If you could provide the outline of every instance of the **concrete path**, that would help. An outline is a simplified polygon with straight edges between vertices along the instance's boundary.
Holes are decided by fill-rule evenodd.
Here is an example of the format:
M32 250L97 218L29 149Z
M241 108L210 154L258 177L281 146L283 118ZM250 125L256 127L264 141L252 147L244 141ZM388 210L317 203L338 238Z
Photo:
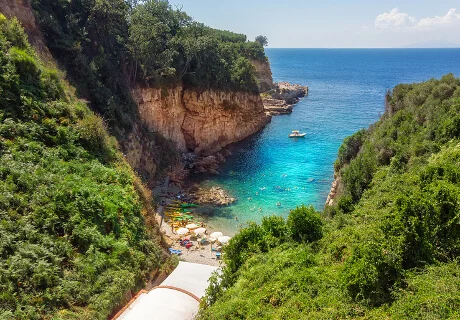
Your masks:
M197 313L199 308L200 299L205 295L205 291L208 286L208 280L217 267L181 261L176 269L162 282L160 286L154 288L149 292L144 292L137 296L135 300L119 315L112 320L158 320L162 319L175 320L193 320Z

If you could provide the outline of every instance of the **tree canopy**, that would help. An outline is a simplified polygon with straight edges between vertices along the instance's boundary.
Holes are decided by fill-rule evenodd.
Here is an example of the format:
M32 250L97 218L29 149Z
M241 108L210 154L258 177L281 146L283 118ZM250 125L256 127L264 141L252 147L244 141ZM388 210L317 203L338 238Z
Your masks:
M267 46L268 44L268 40L266 36L260 35L255 38L255 42L261 43L260 44L263 46Z
M255 72L245 60L266 60L263 46L258 42L248 42L246 36L228 31L213 29L195 21L180 9L174 8L165 0L128 1L122 0L55 1L47 0L32 0L32 5L50 50L60 62L65 65L83 95L87 96L97 110L121 129L128 128L134 120L135 108L129 94L129 88L134 82L147 83L158 86L181 84L192 87L230 90L257 91Z

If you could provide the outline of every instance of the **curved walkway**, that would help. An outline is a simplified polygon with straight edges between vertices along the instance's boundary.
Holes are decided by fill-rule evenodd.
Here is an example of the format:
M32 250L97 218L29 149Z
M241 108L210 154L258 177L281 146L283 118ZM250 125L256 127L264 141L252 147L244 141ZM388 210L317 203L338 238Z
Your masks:
M158 319L179 320L183 320L194 319L199 309L200 298L204 296L206 288L208 287L208 280L211 275L217 268L212 266L186 262L181 261L176 269L158 286L154 288L149 292L144 291L137 295L130 305L111 320L154 320Z

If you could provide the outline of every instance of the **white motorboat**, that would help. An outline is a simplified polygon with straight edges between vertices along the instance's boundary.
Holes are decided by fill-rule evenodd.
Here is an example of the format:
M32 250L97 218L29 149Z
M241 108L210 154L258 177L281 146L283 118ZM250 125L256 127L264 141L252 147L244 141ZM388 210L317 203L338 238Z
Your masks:
M300 133L300 131L296 130L292 130L292 133L290 134L289 135L290 138L305 137L306 133Z

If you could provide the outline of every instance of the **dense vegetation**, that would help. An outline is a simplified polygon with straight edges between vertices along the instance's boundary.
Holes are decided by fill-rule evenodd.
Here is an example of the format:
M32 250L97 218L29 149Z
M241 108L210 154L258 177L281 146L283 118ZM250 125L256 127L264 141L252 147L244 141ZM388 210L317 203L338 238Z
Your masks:
M423 83L396 86L388 96L385 115L367 130L363 130L346 139L340 149L335 167L341 179L341 191L334 207L327 207L318 221L312 208L300 207L290 213L287 221L279 217L265 218L261 225L250 224L232 239L224 251L225 267L221 275L213 278L200 314L200 319L325 319L348 318L379 319L460 319L460 80L446 74L441 80L431 80Z
M142 285L148 272L160 266L164 259L153 223L148 228L151 200L147 192L117 149L116 140L108 135L103 121L92 113L84 102L76 100L57 71L44 64L37 58L17 20L8 20L0 14L0 315L1 319L104 319L117 307L126 293Z
M263 45L256 41L249 43L244 35L213 29L195 21L182 11L171 7L166 0L131 1L127 0L90 0L86 1L48 0L32 0L32 5L45 37L46 42L52 53L65 68L80 94L92 102L94 108L108 120L116 136L122 136L124 131L129 130L136 116L136 109L129 92L130 86L135 82L157 86L168 86L180 83L201 89L213 88L229 90L257 91L255 71L250 59L265 60Z

